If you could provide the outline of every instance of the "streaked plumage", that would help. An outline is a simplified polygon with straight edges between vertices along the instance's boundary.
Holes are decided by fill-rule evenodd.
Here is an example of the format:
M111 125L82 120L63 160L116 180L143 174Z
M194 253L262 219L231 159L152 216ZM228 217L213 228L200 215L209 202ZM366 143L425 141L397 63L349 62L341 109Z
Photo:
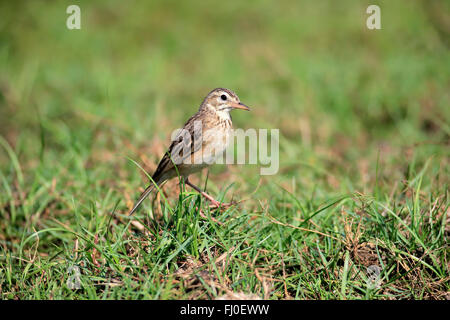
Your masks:
M230 111L234 109L240 109L249 110L248 107L241 103L237 95L230 90L222 88L218 88L211 91L204 99L197 113L192 116L185 124L182 129L172 142L167 151L159 163L152 177L156 184L160 185L166 181L171 179L177 176L177 167L179 175L185 179L185 182L203 195L216 206L220 206L221 204L202 191L188 180L188 176L206 167L214 161L216 156L221 155L226 148L232 131L232 122ZM133 214L145 198L150 194L154 187L153 182L141 195L129 214Z

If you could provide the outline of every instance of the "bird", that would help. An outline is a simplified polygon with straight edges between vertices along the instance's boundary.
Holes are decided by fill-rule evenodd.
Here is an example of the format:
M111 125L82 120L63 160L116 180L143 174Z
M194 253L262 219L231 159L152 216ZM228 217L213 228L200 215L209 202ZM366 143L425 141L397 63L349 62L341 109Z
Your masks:
M221 203L192 183L189 179L189 175L199 171L212 164L217 157L222 155L231 140L232 134L232 120L230 112L235 109L250 111L250 108L241 102L238 96L231 90L224 88L216 88L208 93L201 104L197 112L187 120L182 129L177 132L168 149L160 161L155 171L151 177L152 182L142 193L128 214L132 215L155 188L160 186L167 181L178 176L184 179L185 184L191 187L212 203L212 206L216 208L228 206L225 204Z

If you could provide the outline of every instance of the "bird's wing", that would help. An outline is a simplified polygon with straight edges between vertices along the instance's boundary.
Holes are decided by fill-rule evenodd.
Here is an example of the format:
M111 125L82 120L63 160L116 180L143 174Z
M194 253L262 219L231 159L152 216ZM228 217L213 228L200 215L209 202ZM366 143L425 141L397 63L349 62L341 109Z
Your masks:
M192 158L195 153L201 149L203 142L202 138L203 126L205 125L202 120L203 116L199 111L195 115L190 118L179 132L169 147L169 148L159 163L157 168L153 174L152 178L158 186L171 176L177 175L175 171L168 174L170 171L174 169L175 165L183 164L183 161L190 157ZM150 184L141 195L129 214L133 214L146 197L147 197L154 188L154 184Z
M165 173L173 169L175 165L181 165L187 158L192 157L195 153L201 149L203 141L202 140L202 133L204 124L202 120L202 114L197 111L186 123L173 140L167 151L159 163L152 177L157 182L163 175Z

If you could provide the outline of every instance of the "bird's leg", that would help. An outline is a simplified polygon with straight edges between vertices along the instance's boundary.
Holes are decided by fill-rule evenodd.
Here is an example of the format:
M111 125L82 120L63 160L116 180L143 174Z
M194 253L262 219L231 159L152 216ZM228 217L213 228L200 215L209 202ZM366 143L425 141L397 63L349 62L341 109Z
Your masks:
M205 192L200 189L200 188L193 184L186 178L185 181L185 183L194 189L207 199L207 200L211 202L213 207L217 208L222 207L222 208L229 207L231 204L220 203L220 202L216 200L211 196Z

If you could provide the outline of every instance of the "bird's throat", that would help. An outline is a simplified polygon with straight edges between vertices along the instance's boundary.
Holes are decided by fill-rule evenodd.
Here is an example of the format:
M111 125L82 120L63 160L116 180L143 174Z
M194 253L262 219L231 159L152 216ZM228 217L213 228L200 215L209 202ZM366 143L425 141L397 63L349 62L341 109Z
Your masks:
M229 111L225 110L219 110L221 111L216 111L216 114L220 121L222 121L229 122L231 126L232 119Z

